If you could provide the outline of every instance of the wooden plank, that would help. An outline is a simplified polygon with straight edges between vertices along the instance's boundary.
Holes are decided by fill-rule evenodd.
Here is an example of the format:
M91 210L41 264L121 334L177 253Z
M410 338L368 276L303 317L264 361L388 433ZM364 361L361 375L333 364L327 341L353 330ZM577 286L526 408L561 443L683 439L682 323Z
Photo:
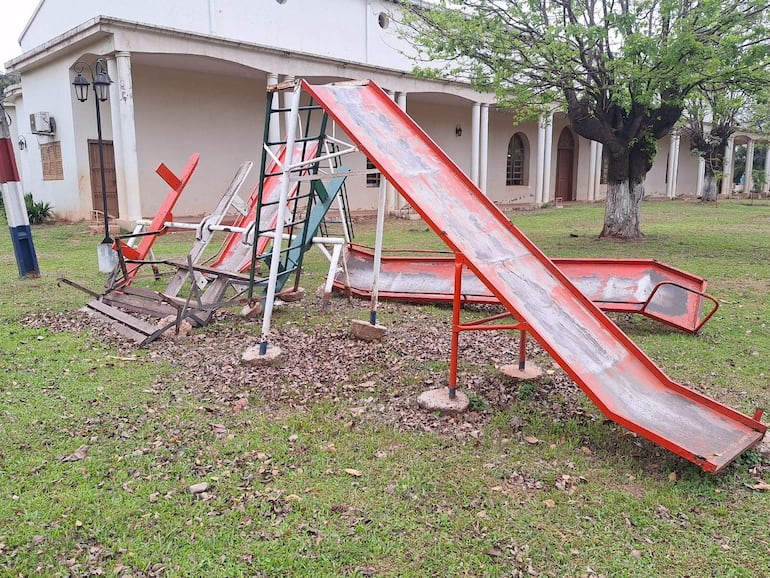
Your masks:
M102 297L102 302L108 305L128 310L133 312L157 317L161 318L170 315L176 315L177 312L175 308L167 304L156 301L151 301L138 297L122 294L110 294Z
M97 300L92 300L86 306L97 311L110 318L146 335L150 335L156 331L157 327L137 318L123 312L116 308L110 306Z
M148 336L142 333L135 331L129 327L120 323L96 310L87 307L86 311L95 318L100 320L105 323L109 324L115 331L117 333L140 345L144 343Z

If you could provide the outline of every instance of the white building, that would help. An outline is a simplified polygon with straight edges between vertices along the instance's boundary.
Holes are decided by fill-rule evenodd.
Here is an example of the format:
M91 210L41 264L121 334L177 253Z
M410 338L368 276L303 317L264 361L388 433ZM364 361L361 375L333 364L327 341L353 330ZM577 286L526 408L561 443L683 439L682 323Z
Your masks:
M94 96L84 104L75 99L72 87L76 62L106 59L112 82L109 100L102 104L103 135L107 142L105 165L110 213L125 223L154 215L168 188L153 171L161 161L178 172L192 153L201 153L200 165L175 210L176 217L206 214L212 208L243 160L259 161L263 135L267 84L300 76L314 83L370 78L387 90L493 201L508 204L543 204L556 199L590 201L604 198L601 145L577 136L563 113L514 127L511 115L495 108L493 95L477 93L464 84L419 79L411 75L412 62L400 51L408 49L394 32L387 14L398 7L388 0L133 0L129 2L114 0L41 0L20 38L23 54L5 64L8 71L21 74L21 86L10 92L14 142L24 188L38 200L51 203L60 219L84 219L102 207ZM660 140L657 160L646 180L647 195L662 197L696 193L702 169L684 140L674 136ZM352 210L374 210L378 191L362 175L349 179L348 188ZM401 200L391 197L389 209L397 209ZM352 169L364 169L365 159L361 157ZM259 177L253 170L250 185ZM740 137L753 144L751 135Z

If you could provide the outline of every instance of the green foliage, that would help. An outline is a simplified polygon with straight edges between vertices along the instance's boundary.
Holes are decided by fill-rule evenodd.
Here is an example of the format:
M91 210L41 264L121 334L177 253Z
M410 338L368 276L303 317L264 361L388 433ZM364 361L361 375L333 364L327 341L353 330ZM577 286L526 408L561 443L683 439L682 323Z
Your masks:
M0 95L1 97L6 87L20 82L20 78L19 75L10 73L0 73Z
M603 143L610 159L608 204L619 205L614 195L634 194L633 187L623 187L624 183L642 183L656 152L649 144L666 135L679 119L689 96L699 91L758 93L770 84L770 11L765 0L705 0L699 3L639 0L600 3L587 0L503 0L492 2L473 0L442 0L428 4L404 0L402 32L418 49L420 61L429 62L446 77L470 81L478 90L495 91L500 105L509 107L519 120L544 113L556 105L568 114L573 129L585 138ZM629 215L609 213L607 222L639 223L638 207ZM621 223L609 229L629 230L634 238L640 236L638 225L627 227Z
M42 201L34 201L32 193L26 193L24 196L26 208L30 224L35 225L42 224L49 220L53 217L53 208L49 203Z

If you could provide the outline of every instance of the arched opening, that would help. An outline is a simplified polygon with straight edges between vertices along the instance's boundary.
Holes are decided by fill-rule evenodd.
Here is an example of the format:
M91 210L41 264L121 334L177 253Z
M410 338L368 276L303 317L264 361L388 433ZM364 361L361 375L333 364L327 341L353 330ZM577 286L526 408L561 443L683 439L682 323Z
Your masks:
M511 138L508 145L506 169L506 186L528 185L529 148L526 136L522 133L515 133Z
M575 140L570 129L565 127L560 134L557 146L556 179L555 196L563 201L571 201L575 200L575 193L573 185L574 177Z

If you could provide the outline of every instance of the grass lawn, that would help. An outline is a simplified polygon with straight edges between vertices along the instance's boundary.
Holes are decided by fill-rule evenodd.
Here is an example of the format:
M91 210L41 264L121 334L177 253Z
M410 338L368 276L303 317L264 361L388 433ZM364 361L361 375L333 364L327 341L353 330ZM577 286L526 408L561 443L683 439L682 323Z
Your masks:
M0 454L0 576L464 576L770 577L770 498L770 457L752 449L719 475L711 475L607 421L573 385L563 375L541 352L537 362L550 370L553 384L503 382L494 369L495 359L461 360L461 387L466 383L475 410L459 418L439 417L406 407L395 422L377 418L387 403L447 380L449 348L431 347L429 355L412 355L428 342L448 343L450 308L382 304L379 321L393 330L379 346L350 341L346 329L351 318L367 319L368 304L336 297L325 313L312 297L327 268L317 251L309 253L302 282L310 297L275 315L273 324L297 363L239 380L238 355L258 339L260 324L228 314L184 343L160 340L138 351L78 320L87 296L56 281L62 275L98 291L105 278L97 273L96 246L101 237L88 235L85 224L39 226L32 228L42 275L39 279L19 279L9 235L0 236L0 420L3 446ZM614 320L671 377L747 414L770 405L770 202L722 201L716 206L684 201L648 202L643 206L643 240L627 243L597 240L604 207L589 204L511 213L512 220L550 257L650 257L705 278L722 306L697 336L680 333L646 319L617 315ZM421 221L387 221L387 247L442 247ZM226 333L235 363L212 363L198 346ZM183 256L193 241L189 234L175 234L157 242L168 255ZM373 221L356 223L357 242L373 243ZM484 353L509 338L483 331ZM304 365L298 343L325 357ZM333 364L345 362L350 370L337 374ZM203 483L207 489L193 495L189 486ZM281 396L269 396L270 387L283 388Z

